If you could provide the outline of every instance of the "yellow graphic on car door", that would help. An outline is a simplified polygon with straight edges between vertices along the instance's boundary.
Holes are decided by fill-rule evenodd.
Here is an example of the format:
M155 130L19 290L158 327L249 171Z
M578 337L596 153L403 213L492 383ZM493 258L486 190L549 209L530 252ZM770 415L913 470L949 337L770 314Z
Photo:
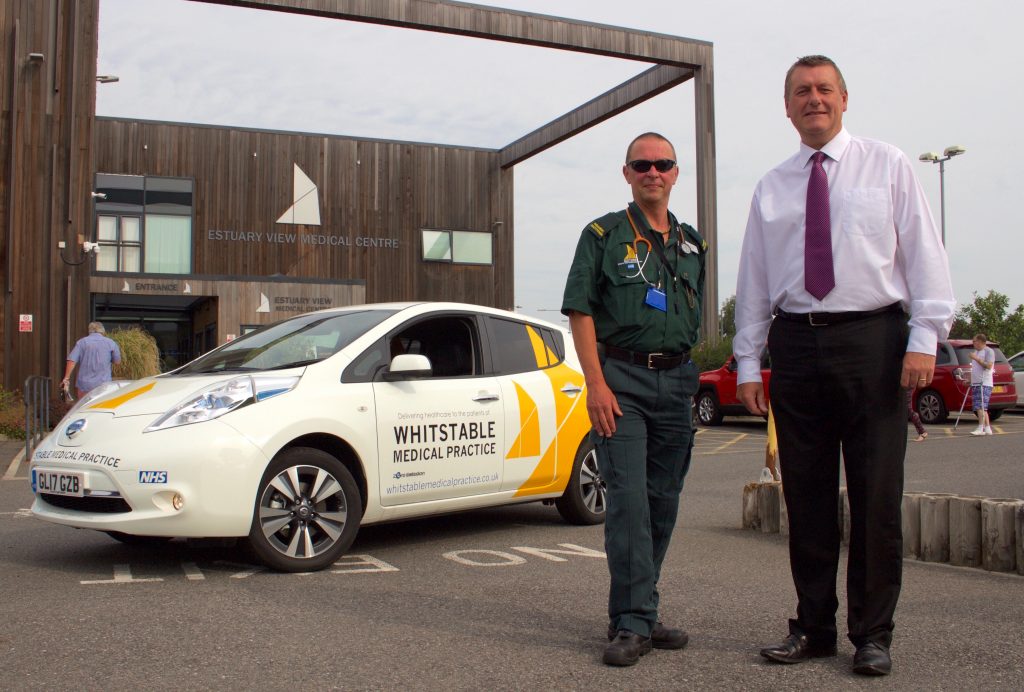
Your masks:
M535 397L552 402L549 406L538 403L525 387L515 382L520 414L520 433L506 455L506 461L536 455L543 449L541 456L529 477L516 491L515 496L549 493L564 489L569 480L576 451L590 428L590 422L586 411L582 374L561 363L553 367L547 367L549 363L558 361L556 355L551 352L536 329L526 326L540 370L532 375L543 375L549 392L534 391ZM554 429L551 439L544 448L541 433L542 429L551 430L551 422ZM554 420L542 425L542 416L550 416Z

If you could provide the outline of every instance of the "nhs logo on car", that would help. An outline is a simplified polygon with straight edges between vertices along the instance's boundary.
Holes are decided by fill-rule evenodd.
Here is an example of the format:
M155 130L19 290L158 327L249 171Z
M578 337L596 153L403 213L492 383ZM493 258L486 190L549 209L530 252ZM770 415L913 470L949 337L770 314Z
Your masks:
M167 471L143 471L139 470L138 481L141 484L163 484L167 483Z

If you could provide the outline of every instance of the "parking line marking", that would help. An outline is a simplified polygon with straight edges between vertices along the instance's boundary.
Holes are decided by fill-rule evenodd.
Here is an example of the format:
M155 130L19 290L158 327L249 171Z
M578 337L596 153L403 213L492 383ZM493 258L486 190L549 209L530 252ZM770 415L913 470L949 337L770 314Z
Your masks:
M727 448L748 437L748 433L739 433L734 439L723 444L718 447L713 451L717 453Z
M129 564L115 564L113 567L113 579L107 580L81 580L80 584L86 585L97 584L118 584L148 582L160 582L165 581L161 578L136 578L132 576L131 569Z

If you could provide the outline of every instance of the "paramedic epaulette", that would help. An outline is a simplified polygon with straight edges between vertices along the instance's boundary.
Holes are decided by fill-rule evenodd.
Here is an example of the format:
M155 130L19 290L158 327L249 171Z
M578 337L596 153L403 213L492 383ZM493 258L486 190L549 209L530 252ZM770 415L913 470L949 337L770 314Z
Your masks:
M620 212L611 212L590 223L587 227L596 237L601 238L607 234L608 230L613 228L621 221Z
M698 246L702 254L707 252L709 248L707 241L702 237L698 231L688 224L681 224L685 234L689 237L692 242Z

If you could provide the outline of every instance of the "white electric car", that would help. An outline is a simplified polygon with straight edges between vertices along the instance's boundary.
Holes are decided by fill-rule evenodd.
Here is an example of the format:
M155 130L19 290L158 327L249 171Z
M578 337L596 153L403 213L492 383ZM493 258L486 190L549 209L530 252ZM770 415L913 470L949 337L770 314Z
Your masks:
M107 383L81 399L32 455L33 515L54 523L103 531L129 543L178 538L246 537L256 555L275 570L310 571L332 565L352 543L360 525L517 502L551 500L568 522L593 525L604 520L604 489L590 444L583 375L564 328L496 309L456 303L407 303L364 305L306 313L260 329L224 345L174 371L137 381Z

